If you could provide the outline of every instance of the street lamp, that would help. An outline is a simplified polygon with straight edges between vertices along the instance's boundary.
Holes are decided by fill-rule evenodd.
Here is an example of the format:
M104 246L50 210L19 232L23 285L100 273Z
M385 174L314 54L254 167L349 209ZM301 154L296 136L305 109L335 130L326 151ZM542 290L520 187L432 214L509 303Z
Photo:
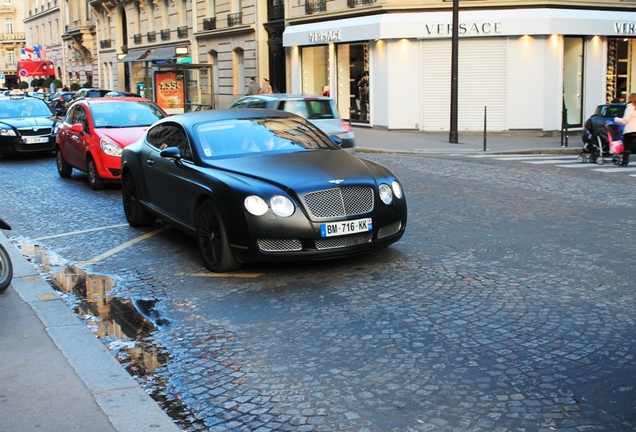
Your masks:
M449 143L458 143L458 128L457 119L458 115L457 111L458 95L458 43L459 27L458 23L459 7L459 0L453 0L452 15L452 41L451 64L451 71L450 112L450 122Z

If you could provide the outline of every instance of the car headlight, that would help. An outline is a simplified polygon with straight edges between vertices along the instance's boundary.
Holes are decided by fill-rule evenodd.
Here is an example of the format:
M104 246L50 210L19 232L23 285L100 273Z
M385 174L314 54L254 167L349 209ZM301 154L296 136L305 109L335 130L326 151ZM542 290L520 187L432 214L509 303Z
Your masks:
M117 157L121 157L122 152L122 148L118 146L114 143L106 138L102 138L100 141L100 146L103 152L108 155Z
M14 130L12 129L8 129L0 128L0 136L17 136Z
M389 206L392 202L393 198L393 193L390 187L386 184L382 184L379 187L379 191L381 201L385 204Z
M402 199L403 197L403 193L402 188L400 184L397 180L394 180L392 183L392 187L393 193L397 199Z
M260 197L255 195L252 195L245 198L244 203L245 208L252 214L256 216L261 216L268 211L268 206L266 202Z
M270 203L272 210L277 216L282 217L288 217L292 215L295 211L295 207L292 201L288 198L284 196L280 195L275 195L270 199Z

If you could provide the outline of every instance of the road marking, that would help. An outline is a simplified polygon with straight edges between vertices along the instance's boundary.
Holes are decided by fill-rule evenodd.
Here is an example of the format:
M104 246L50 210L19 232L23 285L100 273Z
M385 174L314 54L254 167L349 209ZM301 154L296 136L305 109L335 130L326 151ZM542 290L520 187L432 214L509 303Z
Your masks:
M76 231L65 233L55 235L45 236L33 239L33 240L37 241L46 239L57 238L71 235L82 234L90 232L99 231L114 228L129 226L129 224L121 224L101 227L84 230L80 231Z
M611 173L619 173L632 172L636 171L636 168L626 168L613 167L609 168L599 168L593 169L593 171Z
M252 273L215 273L211 272L207 273L193 273L189 274L187 273L182 272L174 274L177 277L187 276L194 277L215 277L238 278L254 278L262 276L264 274Z
M573 164L563 165L565 164L557 165L553 165L557 167L572 168L590 168L596 166L596 164L584 164L586 163L581 164L577 163L578 164Z
M109 257L133 245L149 238L169 229L169 226L165 226L158 229L126 242L119 246L110 250L91 259L80 263L81 266L88 266L92 265Z
M563 159L544 159L542 160L528 160L522 161L523 163L532 164L550 164L563 163L567 161ZM570 163L576 163L576 160L573 159L568 162Z

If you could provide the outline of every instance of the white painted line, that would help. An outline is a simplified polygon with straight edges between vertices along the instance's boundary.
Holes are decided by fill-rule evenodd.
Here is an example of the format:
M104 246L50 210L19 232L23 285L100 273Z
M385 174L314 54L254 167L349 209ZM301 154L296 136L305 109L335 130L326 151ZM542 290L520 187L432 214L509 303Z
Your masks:
M574 164L570 164L564 165L566 164L558 165L553 165L557 167L572 168L587 168L589 169L598 166L597 164L586 163L578 164L580 163L576 163Z
M126 242L119 246L110 250L91 259L80 263L81 266L88 266L92 265L109 257L135 244L169 229L168 225L161 228L143 235L127 242Z
M615 167L601 168L597 168L592 170L594 171L608 173L621 173L632 172L636 171L636 168L629 168L621 167L613 166Z
M544 160L530 160L522 161L523 163L532 164L553 164L566 162L565 160L561 159L546 159ZM573 159L568 162L572 163L576 163L578 162L574 159Z
M33 239L34 240L41 240L61 237L79 234L82 234L90 232L99 231L114 228L129 226L126 222L125 224L121 224L101 227L84 230L65 233L55 235L45 236Z

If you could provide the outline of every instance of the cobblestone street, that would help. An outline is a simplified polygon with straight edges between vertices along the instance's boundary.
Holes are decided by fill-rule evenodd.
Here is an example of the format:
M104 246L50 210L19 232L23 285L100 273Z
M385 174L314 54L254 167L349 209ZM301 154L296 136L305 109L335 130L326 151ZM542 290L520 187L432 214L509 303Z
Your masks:
M629 431L636 430L636 308L633 259L636 197L607 179L589 172L558 171L541 166L502 165L492 161L455 159L447 156L360 154L387 165L402 179L409 206L407 232L399 243L376 253L335 261L270 265L250 264L236 277L210 277L201 267L195 242L172 229L92 265L89 270L118 277L117 296L159 299L171 324L154 332L152 342L170 355L167 363L154 371L166 384L166 393L183 402L198 420L188 430L235 431ZM117 187L95 194L82 181L57 180L52 160L48 168L34 168L49 187L25 186L16 180L29 164L17 161L0 197L12 206L3 213L17 228L13 234L38 241L70 262L82 262L142 234L127 226L61 237L54 234L125 223ZM22 210L37 202L31 216Z

